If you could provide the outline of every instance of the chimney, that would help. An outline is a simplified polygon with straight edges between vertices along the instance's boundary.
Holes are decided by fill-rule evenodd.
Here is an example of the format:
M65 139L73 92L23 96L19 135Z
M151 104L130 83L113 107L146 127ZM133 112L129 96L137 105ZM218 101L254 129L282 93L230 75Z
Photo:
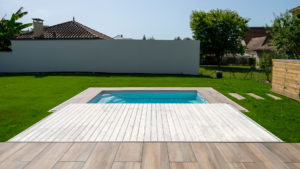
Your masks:
M43 20L38 18L33 18L33 32L34 38L38 38L42 36L43 34Z

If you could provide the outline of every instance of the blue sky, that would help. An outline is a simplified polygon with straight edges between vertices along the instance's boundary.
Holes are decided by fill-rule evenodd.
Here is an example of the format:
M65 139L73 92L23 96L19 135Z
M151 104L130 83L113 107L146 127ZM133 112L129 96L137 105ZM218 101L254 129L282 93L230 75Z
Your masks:
M270 23L274 18L274 14L278 15L282 12L300 5L300 0L49 0L0 0L0 18L7 14L8 16L22 6L30 13L20 21L27 22L32 22L31 18L43 18L45 25L52 25L68 21L74 16L76 21L103 33L113 37L119 34L124 34L122 36L139 39L145 34L147 38L152 36L156 39L173 39L177 36L184 37L192 37L192 33L189 26L190 15L193 10L201 10L208 11L212 9L229 9L237 11L242 16L251 19L248 26L263 26Z

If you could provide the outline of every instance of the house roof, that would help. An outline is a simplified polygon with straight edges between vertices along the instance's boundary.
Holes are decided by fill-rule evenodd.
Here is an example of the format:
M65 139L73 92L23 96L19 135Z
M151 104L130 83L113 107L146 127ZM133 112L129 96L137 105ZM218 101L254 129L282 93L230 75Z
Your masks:
M248 50L252 51L263 50L274 50L275 48L276 47L272 46L270 41L272 38L272 36L268 33L264 27L250 27L250 30L246 33L245 38L244 40Z
M245 40L246 45L248 45L248 44L252 38L261 37L268 37L266 38L271 39L271 35L268 33L267 32L267 31L265 27L250 27L250 29L245 35L244 42Z
M265 36L261 37L256 37L251 39L247 45L247 49L250 50L255 50L259 48L264 45L265 42L267 38L268 37Z
M275 46L272 46L267 36L262 36L264 37L258 37L252 38L248 44L247 45L247 49L250 50L254 51L261 50L274 50L275 48Z
M77 22L73 20L74 21L70 21L59 24L45 28L44 28L42 36L38 38L34 38L33 31L25 33L22 34L14 38L18 40L25 39L98 39L109 40L114 39L95 30L92 29Z
M291 12L300 11L300 6L299 6L297 7L296 7L288 11Z

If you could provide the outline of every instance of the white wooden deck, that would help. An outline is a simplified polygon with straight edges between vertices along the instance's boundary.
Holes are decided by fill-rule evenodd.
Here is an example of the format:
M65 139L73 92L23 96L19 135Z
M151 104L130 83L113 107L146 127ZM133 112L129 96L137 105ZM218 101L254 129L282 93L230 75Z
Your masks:
M134 142L159 141L208 142L280 142L281 140L276 137L231 106L227 104L70 104L65 107L55 112L8 141L13 142L62 142L111 141L113 142L118 141L125 142L130 141Z

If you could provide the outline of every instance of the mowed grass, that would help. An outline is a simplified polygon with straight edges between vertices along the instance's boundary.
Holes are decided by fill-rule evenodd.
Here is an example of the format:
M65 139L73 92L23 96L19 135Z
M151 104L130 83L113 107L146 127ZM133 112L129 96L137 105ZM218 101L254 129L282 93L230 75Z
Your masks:
M200 76L157 75L99 74L64 75L60 74L22 75L0 75L0 141L6 141L17 134L50 114L48 111L52 108L89 87L212 87L238 103L250 111L245 114L283 140L289 142L300 142L300 103L294 100L281 96L283 100L277 101L267 96L266 93L276 94L270 92L270 84L264 83L264 74L256 71L252 73L252 79L249 67L223 67L224 79L214 79L213 77L216 70L215 66L202 66L200 70ZM227 93L234 92L242 95L247 98L241 101L234 99ZM257 100L245 94L248 92L252 92L265 98L265 100Z

